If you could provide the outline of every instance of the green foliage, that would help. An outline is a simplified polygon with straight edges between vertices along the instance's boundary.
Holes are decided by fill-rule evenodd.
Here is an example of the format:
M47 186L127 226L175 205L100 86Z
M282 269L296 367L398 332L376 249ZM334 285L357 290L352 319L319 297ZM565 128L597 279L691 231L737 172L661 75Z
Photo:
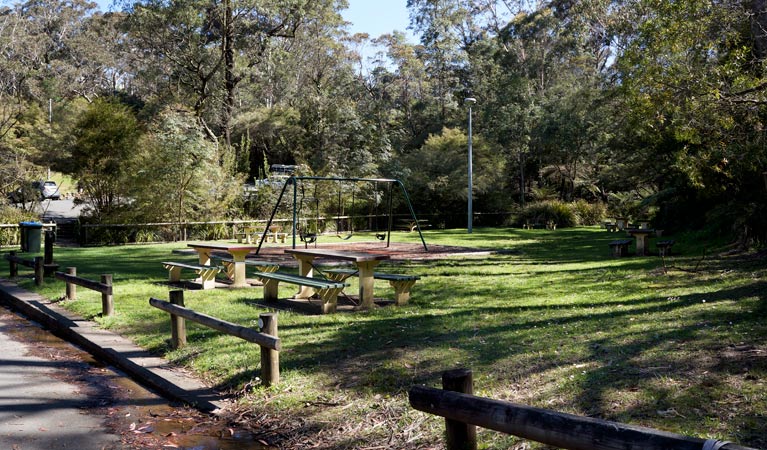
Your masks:
M519 219L524 223L528 222L532 224L538 224L543 225L552 221L559 227L572 227L576 225L578 218L572 205L558 200L550 200L527 205L521 210Z
M233 177L220 163L233 164L232 153L223 150L219 152L216 147L206 139L203 131L191 113L178 107L163 109L141 141L133 166L134 176L129 193L135 201L131 205L131 220L141 222L162 222L211 221L227 217L238 205L241 189L241 178Z
M601 224L607 215L607 208L605 204L601 203L590 203L582 199L579 199L572 203L571 207L577 219L577 224L582 226L593 225L597 225Z
M137 153L138 141L141 134L139 124L129 107L106 100L97 99L82 113L72 131L73 138L70 163L74 175L83 191L83 200L91 214L98 220L114 220L127 205L129 187L135 175L132 170Z
M468 189L468 161L467 156L468 138L462 131L455 129L444 129L440 135L431 135L424 145L407 156L407 166L411 168L405 180L411 196L418 199L420 210L431 213L448 212L465 209ZM479 203L485 198L489 198L503 187L503 178L504 165L503 160L495 149L480 136L473 135L473 194Z

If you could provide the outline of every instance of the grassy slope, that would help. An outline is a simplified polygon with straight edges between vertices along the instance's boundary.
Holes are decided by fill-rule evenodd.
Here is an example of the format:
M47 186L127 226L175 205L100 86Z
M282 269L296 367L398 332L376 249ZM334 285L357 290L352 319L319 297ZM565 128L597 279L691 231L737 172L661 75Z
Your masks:
M249 382L259 373L259 347L189 324L189 347L178 351L168 351L169 321L165 314L148 306L148 297L167 298L166 272L159 263L184 244L56 250L56 260L64 266L77 266L79 275L96 279L100 273L114 273L117 317L98 320L143 345L191 367L219 386L238 391L261 427L279 427L285 448L323 440L330 449L382 445L392 448L425 448L442 433L443 421L411 410L407 404L407 389L417 382L438 387L441 371L458 367L474 369L475 394L703 437L722 438L755 447L767 447L767 345L767 291L764 260L732 257L701 258L705 249L693 235L676 237L675 250L683 253L666 261L667 273L658 257L609 258L607 243L617 236L594 228L555 230L475 229L471 236L462 230L426 231L427 242L505 250L500 255L405 263L396 271L421 275L408 306L318 317L280 311L282 384L266 391ZM254 305L262 290L219 290L184 292L187 307L252 327L264 308ZM100 310L99 294L79 289L80 299L66 306L85 315L94 317ZM484 448L509 448L515 439L490 432L479 433ZM47 281L41 293L55 299L63 294L62 282ZM389 286L379 282L376 293L386 295ZM171 260L194 260L193 256L172 255ZM294 287L281 288L281 296L291 296ZM399 240L415 240L415 235L399 234Z

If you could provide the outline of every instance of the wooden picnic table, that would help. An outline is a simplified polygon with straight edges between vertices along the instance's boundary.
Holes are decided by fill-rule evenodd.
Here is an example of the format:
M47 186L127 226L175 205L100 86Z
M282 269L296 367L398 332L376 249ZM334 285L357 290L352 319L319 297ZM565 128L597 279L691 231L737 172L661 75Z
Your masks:
M625 230L628 234L636 238L636 254L639 256L646 256L649 248L648 239L655 235L655 230L648 228L633 228Z
M390 259L389 255L350 251L315 248L316 249L286 249L285 253L290 254L298 260L299 268L299 274L302 276L312 277L314 268L313 261L317 258L321 258L354 262L359 272L359 299L361 308L372 308L374 298L373 294L374 288L374 269L381 261ZM302 286L295 298L309 298L314 293L312 288Z
M252 251L256 250L258 246L250 245L219 243L189 243L188 246L192 248L198 253L200 265L211 265L211 253L214 251L224 251L230 254L232 258L234 267L232 287L244 287L248 286L246 279L246 270L245 257ZM203 283L203 289L207 289L215 287L215 280L210 280Z

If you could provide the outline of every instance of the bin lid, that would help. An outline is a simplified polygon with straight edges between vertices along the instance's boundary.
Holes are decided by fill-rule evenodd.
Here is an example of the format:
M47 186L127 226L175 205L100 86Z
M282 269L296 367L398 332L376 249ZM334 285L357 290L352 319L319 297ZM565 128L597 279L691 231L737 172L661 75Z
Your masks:
M22 226L29 228L42 228L43 224L39 222L30 221L26 221L24 222L20 222L19 225Z

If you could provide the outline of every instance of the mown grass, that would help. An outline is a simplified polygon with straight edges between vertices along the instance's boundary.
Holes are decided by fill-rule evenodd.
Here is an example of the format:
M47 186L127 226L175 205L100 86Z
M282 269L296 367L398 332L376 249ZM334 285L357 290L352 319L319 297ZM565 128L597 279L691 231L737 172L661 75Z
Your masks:
M617 236L595 228L551 230L475 229L471 236L460 230L425 231L427 243L476 247L499 251L491 256L460 256L442 260L402 262L395 272L421 275L408 306L322 316L280 311L279 319L282 384L266 390L251 381L259 374L259 347L189 323L189 347L174 351L169 348L170 325L166 314L148 306L148 297L168 298L167 273L159 262L170 259L194 261L194 256L171 255L171 250L185 247L184 243L95 248L56 248L56 260L63 266L77 266L78 275L97 279L100 273L113 273L115 282L116 317L100 319L100 295L81 288L78 301L64 302L65 306L135 340L139 344L193 369L214 384L240 394L241 402L264 427L279 426L283 448L325 441L325 448L427 448L440 437L444 421L409 409L406 392L413 384L439 385L441 372L460 366L474 370L475 394L707 438L725 439L754 447L767 447L767 281L763 257L743 255L715 256L724 246L692 234L676 236L675 256L664 260L656 256L609 258L607 243ZM251 327L265 308L258 305L261 289L185 291L187 307ZM483 448L500 449L514 447L516 438L481 430L479 438ZM64 295L63 283L50 280L38 291L52 299ZM415 234L396 234L396 240L418 242ZM389 293L386 283L377 283L376 296ZM280 291L281 298L291 296L295 287L289 285ZM32 281L23 278L18 283L32 289ZM277 425L263 417L281 417Z

